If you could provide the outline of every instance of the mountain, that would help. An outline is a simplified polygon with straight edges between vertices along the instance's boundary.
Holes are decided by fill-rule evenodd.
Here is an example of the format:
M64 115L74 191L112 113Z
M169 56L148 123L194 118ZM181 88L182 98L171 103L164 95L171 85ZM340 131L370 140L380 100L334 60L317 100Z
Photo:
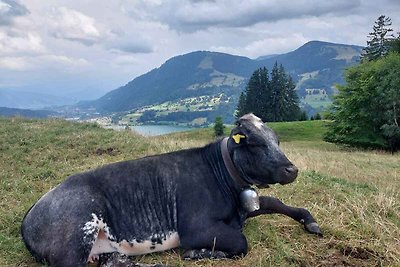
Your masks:
M158 111L150 106L183 102L179 109L170 111L166 105L162 113L156 115L152 118L167 119L171 116L175 118L174 112L186 113L187 119L196 119L196 111L200 117L205 117L209 120L218 115L226 115L232 117L240 93L245 87L248 79L255 69L266 66L270 71L274 63L282 64L288 72L297 83L297 90L299 95L306 100L309 94L317 95L321 93L329 100L329 96L334 93L334 84L343 82L343 70L349 66L357 63L362 47L350 45L338 44L316 41L311 41L291 52L285 54L260 57L255 60L245 57L215 52L199 51L171 58L159 67L134 79L125 85L108 93L99 99L80 103L80 108L93 108L102 113L123 112L140 109ZM201 103L202 109L191 109L195 103Z
M99 111L108 112L123 111L151 104L189 97L204 95L215 94L221 91L230 90L241 85L245 79L251 74L255 67L254 61L248 58L213 52L199 51L183 55L174 57L165 62L162 66L136 78L124 86L108 93L96 101L87 102Z
M26 109L41 109L52 106L66 105L68 104L70 105L76 102L71 98L57 96L46 94L22 91L7 89L0 89L0 106L4 107Z
M289 72L297 82L302 80L302 84L297 84L298 94L303 97L306 93L305 89L308 88L326 89L329 96L333 94L332 87L337 83L344 83L343 74L344 69L352 65L357 64L363 47L351 45L337 44L318 41L312 41L291 52L273 57L260 61L262 65L271 66L276 61L284 66L287 72ZM308 79L304 79L305 75L309 75Z
M58 115L60 115L56 112L45 110L38 110L20 109L14 108L0 107L0 116L8 117L12 117L17 116L29 118L44 118L53 117Z

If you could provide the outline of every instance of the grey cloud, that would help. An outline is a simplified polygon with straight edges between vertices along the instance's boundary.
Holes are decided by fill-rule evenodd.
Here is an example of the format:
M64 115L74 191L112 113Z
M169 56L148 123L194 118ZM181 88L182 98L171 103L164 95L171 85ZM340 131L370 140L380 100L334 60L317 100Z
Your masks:
M13 17L22 16L29 14L29 10L23 5L14 0L0 0L0 25L8 25L12 24Z
M90 46L94 45L97 41L98 40L87 38L81 37L83 38L75 37L69 37L65 35L58 33L53 33L51 36L58 39L62 39L74 42L78 42L86 46Z
M129 45L124 45L117 47L113 47L112 49L118 50L122 52L137 54L138 53L150 53L154 51L152 47L140 44L131 44Z
M115 42L115 41L108 44L106 46L110 51L117 52L129 53L134 54L138 54L143 53L141 54L151 53L154 51L153 47L150 43L145 40L138 40L134 41L119 41Z
M314 1L310 0L288 1L283 0L279 1L226 1L222 0L210 1L204 1L189 0L182 2L169 1L159 6L156 11L153 9L146 9L146 5L141 6L141 12L147 12L152 14L152 19L168 24L170 28L182 32L192 32L218 26L219 27L242 27L251 26L263 22L275 22L280 20L301 18L312 16L321 16L329 14L342 15L349 14L361 5L360 0L352 1L343 0L333 1Z

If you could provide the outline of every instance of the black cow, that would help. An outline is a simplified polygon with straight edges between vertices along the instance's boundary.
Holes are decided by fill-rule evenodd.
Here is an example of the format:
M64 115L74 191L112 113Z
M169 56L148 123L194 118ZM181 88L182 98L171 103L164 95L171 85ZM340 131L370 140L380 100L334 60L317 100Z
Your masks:
M249 186L266 187L274 183L286 184L295 180L298 170L287 158L279 148L276 134L263 124L261 120L252 114L248 114L239 119L237 126L232 130L230 137L210 144L204 147L185 150L133 160L110 164L100 168L68 177L64 182L44 195L26 214L21 227L23 239L28 249L36 259L54 266L86 266L87 262L96 260L100 254L117 252L127 255L138 255L165 250L180 246L186 250L183 257L192 259L205 258L222 258L246 255L248 249L247 242L242 230L245 219L262 214L280 213L289 216L304 225L306 230L315 234L321 234L318 224L306 209L290 207L275 198L263 196L259 198Z

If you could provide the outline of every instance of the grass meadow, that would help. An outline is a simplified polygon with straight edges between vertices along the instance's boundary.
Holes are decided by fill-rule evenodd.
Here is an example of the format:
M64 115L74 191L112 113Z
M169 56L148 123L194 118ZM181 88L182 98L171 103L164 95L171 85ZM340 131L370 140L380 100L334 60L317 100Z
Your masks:
M249 254L243 258L234 260L217 260L185 261L181 259L179 249L137 257L136 261L143 263L161 263L172 266L359 266L400 266L400 155L377 151L358 150L326 143L321 138L327 121L308 121L288 123L270 123L271 127L276 130L281 138L281 146L287 155L300 169L299 178L293 183L285 186L275 185L268 189L260 190L260 194L276 196L289 205L308 208L317 220L324 234L323 239L306 233L301 225L291 219L281 215L266 215L248 220L244 230L249 242ZM76 123L59 120L29 120L20 118L0 119L0 266L38 266L25 248L19 233L21 221L26 211L46 192L64 180L68 175L100 166L108 163L187 148L202 146L214 139L212 129L204 129L156 137L144 137L128 131L119 132L103 129L94 124Z

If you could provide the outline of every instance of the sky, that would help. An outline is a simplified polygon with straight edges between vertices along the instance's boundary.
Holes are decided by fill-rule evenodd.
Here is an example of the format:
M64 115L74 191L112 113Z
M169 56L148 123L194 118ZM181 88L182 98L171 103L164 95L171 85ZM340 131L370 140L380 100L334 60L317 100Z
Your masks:
M124 85L132 79L157 67L171 57L199 50L216 51L255 58L265 55L284 53L291 51L311 40L316 40L365 46L368 34L371 30L375 20L381 15L389 16L392 20L394 32L400 32L400 0L332 0L328 1L314 0L242 0L168 0L74 0L0 0L0 89L29 91L68 96L80 95L84 98L101 96L106 92Z

